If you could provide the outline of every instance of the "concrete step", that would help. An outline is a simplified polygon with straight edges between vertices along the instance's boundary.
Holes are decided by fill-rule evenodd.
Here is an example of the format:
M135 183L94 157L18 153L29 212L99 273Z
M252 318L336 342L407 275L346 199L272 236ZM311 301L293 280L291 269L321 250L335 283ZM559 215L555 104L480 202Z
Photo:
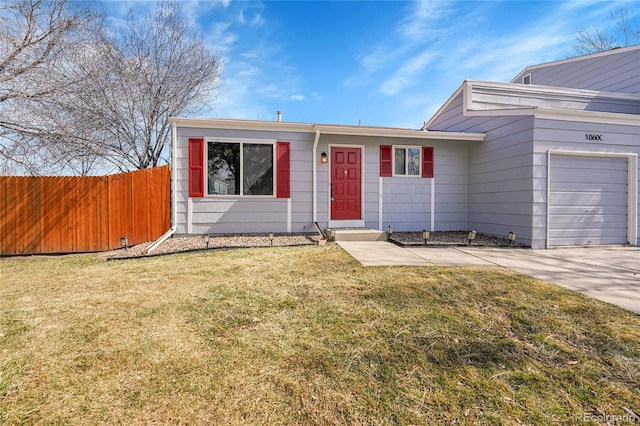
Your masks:
M370 229L359 228L357 229L332 229L335 233L335 241L384 241L388 238L386 232ZM329 229L325 231L328 234Z

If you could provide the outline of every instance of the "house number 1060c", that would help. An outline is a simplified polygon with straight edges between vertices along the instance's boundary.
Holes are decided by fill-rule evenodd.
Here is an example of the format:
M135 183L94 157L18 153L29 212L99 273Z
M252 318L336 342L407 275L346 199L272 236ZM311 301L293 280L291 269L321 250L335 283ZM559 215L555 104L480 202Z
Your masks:
M595 134L586 134L586 139L589 141L603 141L603 135Z

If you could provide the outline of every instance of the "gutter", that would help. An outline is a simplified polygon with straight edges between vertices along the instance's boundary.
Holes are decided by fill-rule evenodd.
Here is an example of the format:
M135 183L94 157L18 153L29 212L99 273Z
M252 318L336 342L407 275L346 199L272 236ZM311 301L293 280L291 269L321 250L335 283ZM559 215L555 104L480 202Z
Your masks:
M176 164L175 164L177 157L177 124L174 120L171 124L172 128L171 135L171 188L170 192L172 197L171 204L171 228L158 239L147 249L146 254L149 254L176 232L177 226L177 197L175 192L177 187Z
M317 222L317 162L317 147L319 142L320 134L320 128L314 125L315 133L315 137L313 146L312 151L312 222L315 223Z

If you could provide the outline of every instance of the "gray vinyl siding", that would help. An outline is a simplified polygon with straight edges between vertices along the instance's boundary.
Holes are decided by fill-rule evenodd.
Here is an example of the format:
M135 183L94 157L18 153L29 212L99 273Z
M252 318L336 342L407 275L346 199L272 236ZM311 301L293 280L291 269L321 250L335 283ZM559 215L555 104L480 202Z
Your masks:
M364 167L365 184L364 189L364 201L363 205L364 213L365 227L372 229L378 229L379 195L379 146L382 144L388 144L389 140L382 138L365 138Z
M512 231L517 233L519 242L531 245L531 224L533 212L532 208L534 196L533 191L532 143L533 137L533 117L494 117L489 120L482 116L482 126L488 134L484 144L472 147L469 152L468 217L469 228L489 235L505 236Z
M430 179L424 179L420 177L384 177L383 180L383 223L382 228L385 229L389 225L393 225L396 231L415 231L425 229L430 229L430 200L431 186ZM376 228L378 227L378 217L369 223Z
M364 224L367 228L378 229L380 221L380 176L379 157L380 145L430 147L434 147L435 181L435 230L451 230L466 229L466 177L467 143L460 141L397 139L370 137L322 135L318 147L318 152L329 152L329 145L364 146L364 165L363 196ZM431 179L419 177L395 177L382 177L382 231L390 224L398 231L417 231L431 228ZM323 226L327 223L329 214L329 165L318 165L318 187L319 193L318 216Z
M177 176L176 190L177 209L176 234L189 234L188 223L189 210L188 183L188 138L217 137L240 139L261 139L291 142L291 232L314 232L311 215L311 149L313 142L313 135L304 133L246 131L196 128L178 128L177 163L174 172ZM191 199L191 234L215 233L217 234L242 233L287 232L287 199L280 199L273 197L206 196Z
M291 232L315 232L312 215L312 162L317 160L317 220L322 228L328 227L330 206L329 164L320 164L318 159L311 159L314 135L310 133L292 133L209 129L178 128L176 168L177 190L176 234L189 234L188 220L191 216L190 234L205 234L287 232L287 199L269 197L208 196L188 199L188 138L211 138L256 139L291 142ZM330 145L339 145L363 147L363 217L366 228L378 229L380 216L379 184L380 180L379 157L380 145L425 146L434 147L436 202L435 230L453 230L466 229L467 142L457 141L398 139L380 137L344 136L322 134L320 138L316 153L330 152ZM416 231L430 228L431 218L431 179L419 177L392 177L383 179L382 217L384 230L390 223L399 231Z
M534 176L535 198L533 223L534 227L533 248L544 248L546 244L547 186L548 151L558 151L600 153L604 156L608 155L633 154L640 156L640 126L605 124L601 123L537 119L534 138ZM587 142L585 138L586 133L603 134L603 140L596 142ZM630 242L640 246L640 232L636 237L630 236ZM640 221L640 189L638 189L638 216L637 220ZM640 188L640 169L639 171L637 188Z
M462 115L463 101L463 91L460 91L444 108L443 110L439 112L435 120L428 129L431 130L454 131L460 128L459 125L465 119Z
M435 212L431 211L432 178L394 176L382 178L383 186L382 209L382 230L386 229L388 225L393 225L396 231L419 231L424 229L436 231L447 230L465 230L467 211L466 201L467 193L466 171L467 167L467 143L458 141L434 141L430 142L414 141L397 141L396 145L430 146L434 148L434 185L435 189L434 204ZM378 224L377 208L376 217L367 223L368 227L377 228ZM379 163L376 168L375 180L379 175ZM434 229L431 229L431 217L433 213Z
M432 124L430 130L486 133L487 137L483 143L469 145L468 155L467 194L467 219L466 228L490 235L505 236L511 231L516 232L520 242L530 245L532 237L531 223L533 214L533 138L534 118L530 116L462 116L462 92L449 103Z
M464 144L459 141L454 144L446 144L434 147L435 209L435 231L456 230L467 230L468 211L467 204L468 189L467 185L468 153L469 146L477 144L473 143Z
M524 75L531 74L531 84L592 90L609 92L639 94L640 90L640 48L636 47L625 49L621 49L599 54L591 55L529 68L520 73L512 82L521 83Z

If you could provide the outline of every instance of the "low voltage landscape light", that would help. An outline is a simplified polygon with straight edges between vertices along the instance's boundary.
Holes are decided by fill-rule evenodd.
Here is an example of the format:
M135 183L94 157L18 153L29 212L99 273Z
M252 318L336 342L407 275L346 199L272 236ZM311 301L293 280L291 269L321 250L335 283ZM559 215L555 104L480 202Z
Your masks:
M205 245L207 249L209 248L210 236L209 234L206 234L204 235Z
M468 233L468 244L470 245L472 241L476 238L477 232L473 230Z
M430 236L430 231L424 230L422 230L422 236L425 245L427 244L427 240Z
M270 243L271 247L273 247L274 233L272 232L270 232L268 236L269 236Z
M387 228L387 239L389 240L394 231L394 227L391 225L390 224Z
M516 232L510 231L508 234L509 245L510 245L514 242L515 242L517 236Z
M322 164L326 164L328 161L327 153L322 151L320 161Z
M129 247L129 245L128 237L123 235L120 239L121 247L124 247L127 251Z

